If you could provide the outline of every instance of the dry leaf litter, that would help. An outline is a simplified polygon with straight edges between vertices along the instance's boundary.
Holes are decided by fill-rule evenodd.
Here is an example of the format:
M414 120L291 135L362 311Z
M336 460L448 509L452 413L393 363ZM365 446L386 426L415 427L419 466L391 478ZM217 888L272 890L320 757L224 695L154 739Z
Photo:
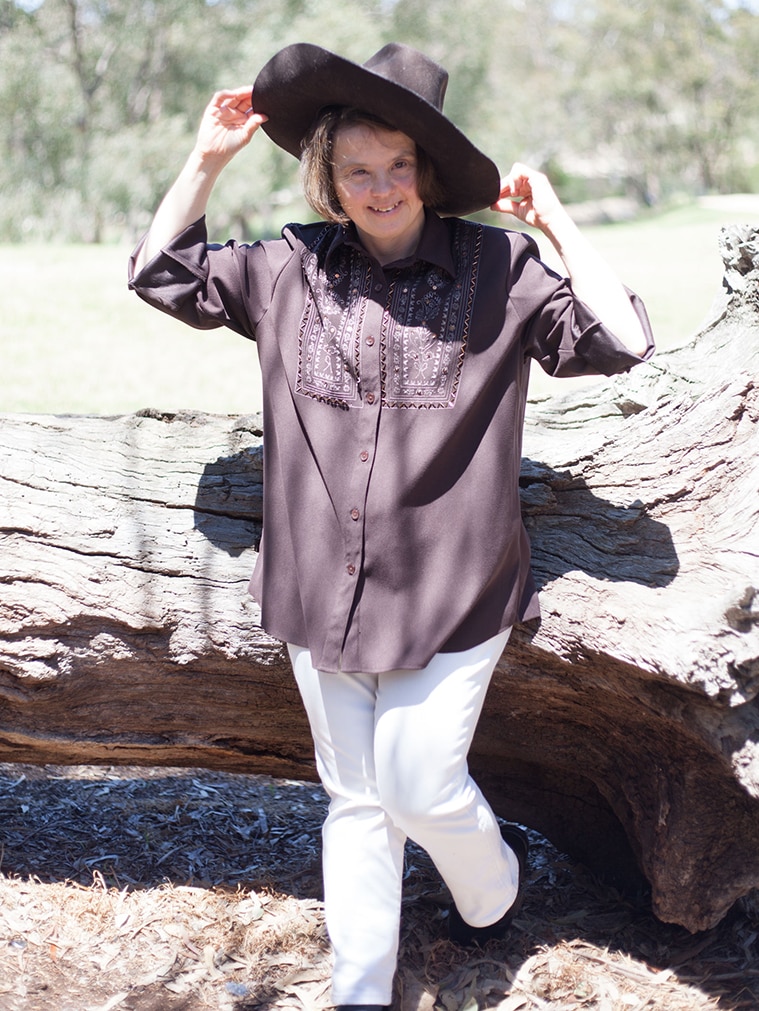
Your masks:
M247 1011L268 1008L314 1011L329 1006L330 951L324 929L320 876L320 828L325 812L325 795L313 784L195 770L0 765L0 1011ZM407 851L400 960L394 1006L401 1011L540 1011L605 1011L759 1009L759 920L747 905L710 931L694 936L653 919L645 896L623 896L556 851L533 832L528 897L507 941L467 953L445 940L445 914L449 898L426 854L410 844Z

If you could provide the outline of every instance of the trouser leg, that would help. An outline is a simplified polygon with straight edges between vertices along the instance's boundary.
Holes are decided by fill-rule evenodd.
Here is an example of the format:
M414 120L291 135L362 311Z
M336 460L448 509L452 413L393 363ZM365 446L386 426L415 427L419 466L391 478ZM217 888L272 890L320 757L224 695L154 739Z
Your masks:
M463 918L473 926L486 926L500 918L515 901L518 882L518 861L502 840L494 814L468 773L467 755L493 670L509 636L508 631L464 653L438 654L424 671L384 673L380 675L324 674L313 669L307 649L289 647L293 666L314 737L318 771L331 802L324 828L324 873L326 921L335 956L333 1003L390 1004L398 946L403 850L407 834L428 851L446 883Z
M374 729L377 675L323 674L312 667L308 650L290 646L290 657L313 734L318 773L330 799L329 811L323 829L323 867L326 921L334 956L332 999L335 1004L390 1004L397 957L405 834L393 823L381 805L377 791L374 758Z
M495 665L508 639L508 631L471 650L453 654L437 654L424 671L383 674L378 681L374 754L380 800L396 826L428 852L446 883L464 920L472 926L486 926L498 920L512 906L517 894L519 873L518 858L502 839L494 813L468 772L467 756Z

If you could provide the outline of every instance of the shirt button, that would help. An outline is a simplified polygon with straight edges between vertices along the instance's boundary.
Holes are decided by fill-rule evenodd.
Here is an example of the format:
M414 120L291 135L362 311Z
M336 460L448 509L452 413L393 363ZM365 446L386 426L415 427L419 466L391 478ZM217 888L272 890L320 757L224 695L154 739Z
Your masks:
M366 402L371 405L375 402L375 394L369 391L366 395Z
M363 462L367 462L369 458L369 453L365 450L360 452L360 460Z
M380 283L375 283L374 288L375 292L379 292L383 290L383 285Z
M366 342L367 346L372 347L375 343L375 339L373 336L369 336L366 338Z
M351 576L355 575L356 569L355 565L351 563L346 566L346 572Z
M360 518L360 513L358 509L357 508L353 508L350 513L352 520L356 521Z

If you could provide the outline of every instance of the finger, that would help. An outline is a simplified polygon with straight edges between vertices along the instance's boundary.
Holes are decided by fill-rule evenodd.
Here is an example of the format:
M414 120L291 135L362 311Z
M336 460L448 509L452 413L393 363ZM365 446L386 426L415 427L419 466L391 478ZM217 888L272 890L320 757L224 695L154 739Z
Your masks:
M263 113L259 113L255 111L255 94L251 91L249 94L249 104L250 102L249 114L254 115L260 118L261 123L268 121L269 116Z
M502 213L510 213L516 215L518 207L524 198L520 197L514 197L506 195L490 206L490 209Z
M239 100L249 99L252 93L252 86L246 86L234 89L223 89L216 92L213 99L221 103L230 103Z
M513 191L513 178L509 175L501 178L500 186L499 199L500 200L510 196Z
M247 88L238 91L226 93L228 95L216 107L218 114L232 117L232 122L241 123L252 126L255 130L269 119L265 114L256 112L252 105L252 90ZM225 93L218 93L218 97L222 97Z
M509 175L514 178L528 178L531 174L533 170L525 164L520 162L515 162L512 166Z
M517 162L512 167L508 177L511 184L511 192L516 195L529 195L532 187L532 180L535 174L534 171L522 163Z
M512 174L502 178L498 201L491 205L491 209L506 213L515 213L517 207L525 198L524 194L520 194L516 192L516 184Z
M250 109L247 114L250 120L256 123L257 127L262 125L268 121L269 117L265 114L257 113L252 109Z

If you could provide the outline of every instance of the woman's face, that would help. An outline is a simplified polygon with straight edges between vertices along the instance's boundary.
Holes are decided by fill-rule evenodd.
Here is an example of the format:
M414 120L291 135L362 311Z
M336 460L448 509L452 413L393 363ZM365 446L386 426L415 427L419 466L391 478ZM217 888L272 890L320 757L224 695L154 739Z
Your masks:
M408 256L416 250L424 224L424 207L417 190L417 160L415 143L405 133L375 128L362 123L339 128L333 141L333 183L342 208L354 224L365 247L384 264Z

